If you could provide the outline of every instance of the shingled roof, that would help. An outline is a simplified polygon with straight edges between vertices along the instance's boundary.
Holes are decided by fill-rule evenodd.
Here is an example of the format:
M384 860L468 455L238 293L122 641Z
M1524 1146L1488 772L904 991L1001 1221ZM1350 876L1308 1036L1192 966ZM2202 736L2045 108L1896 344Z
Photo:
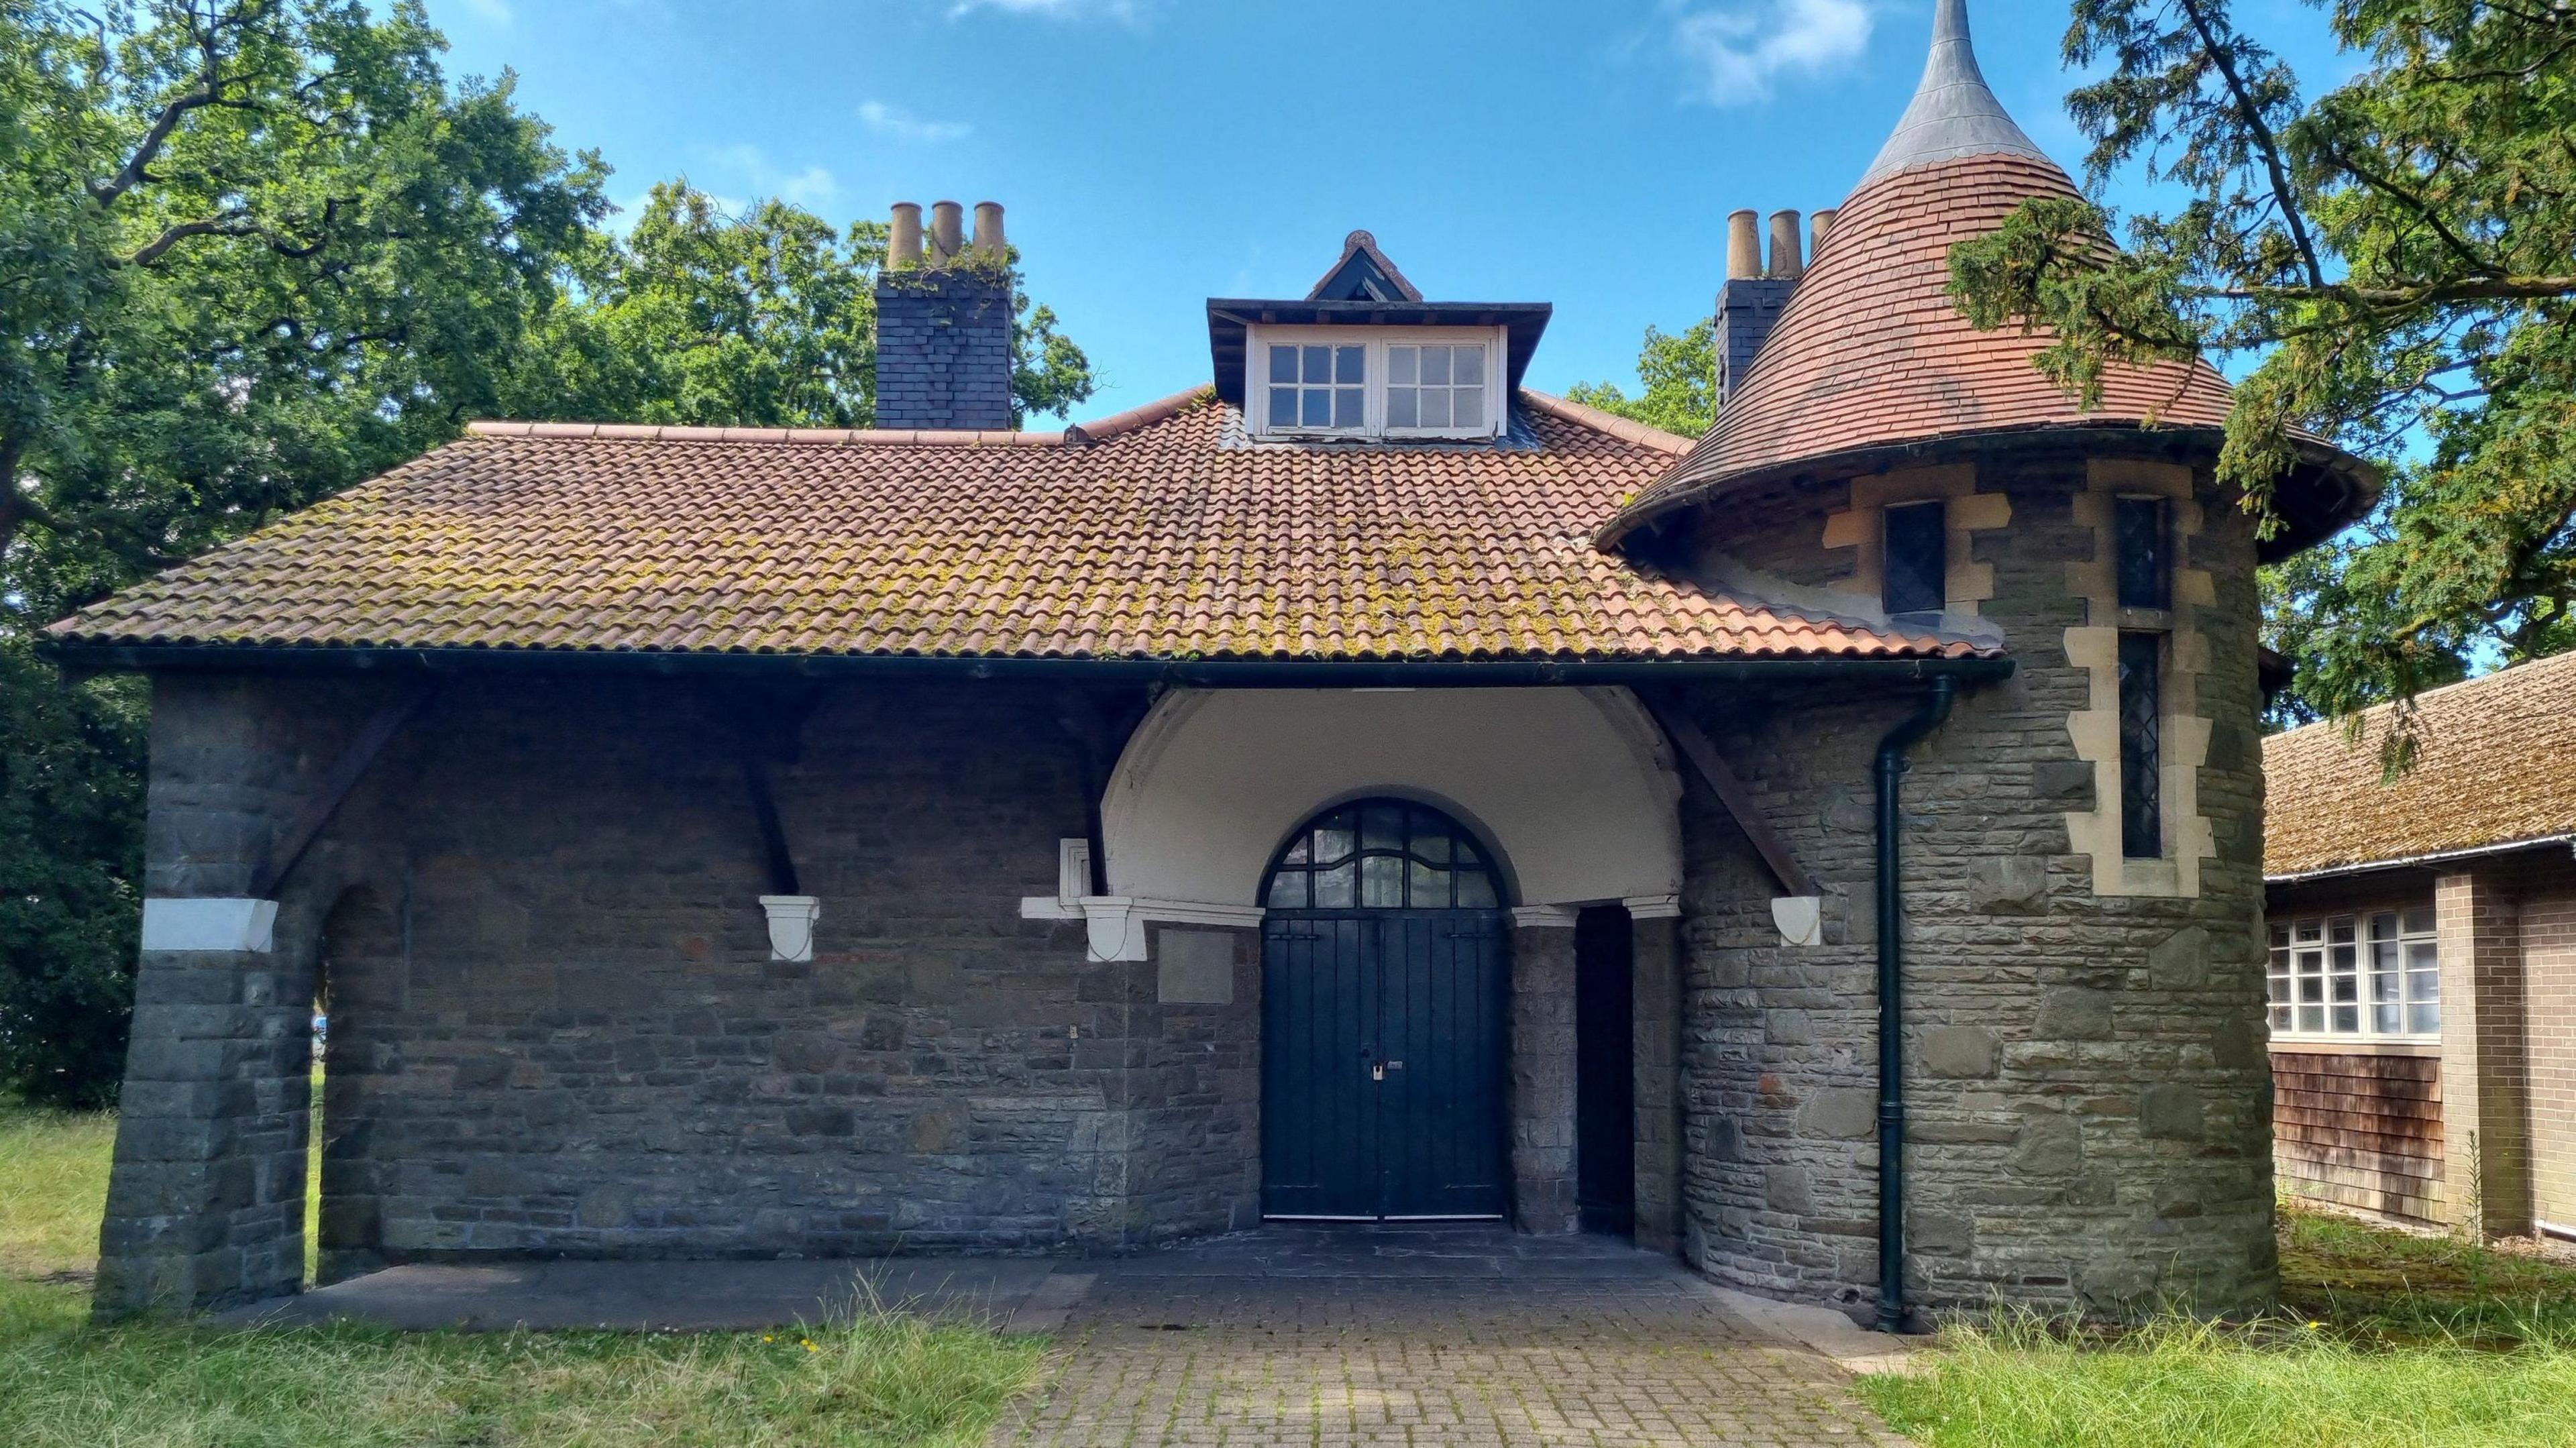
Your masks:
M1930 58L1914 100L1865 178L1849 197L1738 390L1694 450L1599 530L1603 547L1666 514L1788 471L1845 466L1856 472L1900 454L1957 438L2072 428L2197 430L2214 450L2231 403L2229 385L2205 363L2106 368L2099 407L2087 411L2032 364L2051 337L2010 326L1982 333L1970 325L1946 294L1950 247L1995 230L2026 198L2079 195L2069 178L2014 125L1986 87L1970 49L1964 0L1941 0ZM2366 505L2372 476L2361 463L2312 440L2304 445L2312 464L2281 491L2286 533L2266 550L2272 555L2314 542Z
M2428 692L2417 698L2420 751L2412 770L2382 784L2380 749L2393 722L2391 705L2368 710L2360 737L2348 740L2342 725L2322 722L2266 739L2266 877L2297 878L2529 843L2576 839L2576 655L2560 655Z
M1687 445L1683 440L1532 392L1521 394L1522 425L1512 446L1279 447L1247 443L1232 410L1199 391L1067 434L860 434L482 424L461 441L116 596L53 627L65 645L1196 660L1580 660L1969 657L1995 651L1954 638L1797 614L1654 575L1590 547L1587 531Z

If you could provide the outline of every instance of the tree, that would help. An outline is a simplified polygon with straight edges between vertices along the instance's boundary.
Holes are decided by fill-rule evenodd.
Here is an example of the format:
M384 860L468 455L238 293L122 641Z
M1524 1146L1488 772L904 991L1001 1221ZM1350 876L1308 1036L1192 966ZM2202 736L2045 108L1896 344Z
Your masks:
M113 1094L137 915L142 691L131 679L67 686L31 649L38 626L115 588L422 451L496 403L501 373L562 267L606 210L596 157L567 158L501 84L449 86L436 64L443 44L415 0L370 8L348 0L161 0L88 12L45 0L0 0L0 728L0 1083L40 1099L86 1104Z
M2084 168L2092 190L2124 171L2185 194L2182 204L2127 220L2124 251L2104 245L2119 220L2097 202L2050 198L2025 203L1999 232L1953 250L1951 294L1976 325L2048 329L2040 366L2074 394L2094 397L2105 364L2204 354L2252 359L2229 420L2218 472L2268 521L2270 493L2292 460L2292 429L2302 427L2390 467L2390 486L2366 524L2331 549L2268 573L2272 643L2293 655L2300 677L2283 719L2337 716L2453 678L2489 652L2514 660L2576 646L2576 340L2567 329L2576 278L2576 7L2565 0L2333 0L2326 10L2336 40L2365 61L2358 75L2307 103L2289 66L2234 23L2224 0L2076 0L2063 51L2070 66L2112 65L2109 75L2070 93L2069 110L2092 143ZM2398 729L2388 763L2403 764L2412 736Z
M820 217L774 198L727 217L712 198L681 180L654 185L627 238L595 237L570 266L570 283L539 325L503 402L507 415L547 419L704 425L866 427L873 421L875 278L887 248L884 224L861 221L839 234ZM1093 391L1088 361L1048 310L1015 287L1014 421L1033 413L1061 414Z
M1646 330L1636 370L1643 390L1637 399L1628 399L1616 383L1579 383L1568 389L1568 399L1684 436L1697 437L1713 425L1715 414L1715 330L1713 320L1702 319L1679 334L1668 334L1651 325Z

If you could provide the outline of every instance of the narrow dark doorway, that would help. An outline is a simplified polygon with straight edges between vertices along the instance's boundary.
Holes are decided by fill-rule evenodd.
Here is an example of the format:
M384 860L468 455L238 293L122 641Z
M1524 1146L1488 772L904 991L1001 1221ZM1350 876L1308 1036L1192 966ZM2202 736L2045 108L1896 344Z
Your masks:
M1635 1130L1634 1107L1634 975L1632 919L1623 905L1585 908L1578 917L1576 936L1577 1158L1577 1206L1584 1231L1628 1236L1634 1232Z

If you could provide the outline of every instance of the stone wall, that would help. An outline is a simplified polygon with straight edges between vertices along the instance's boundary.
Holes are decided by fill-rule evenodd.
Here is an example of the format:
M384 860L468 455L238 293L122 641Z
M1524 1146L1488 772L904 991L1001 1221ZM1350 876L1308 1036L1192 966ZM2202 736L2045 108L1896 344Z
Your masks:
M2211 847L2189 894L2099 896L2092 860L2070 848L2068 817L2094 808L2095 766L2078 757L2068 721L2095 704L2090 672L2070 659L2065 639L2091 621L2075 586L2097 543L2075 500L2088 489L2088 459L2026 450L1976 458L1979 490L2009 497L2010 525L1974 533L1974 559L1995 575L1976 612L2003 631L2019 665L2010 680L1964 689L1948 726L1917 747L1905 788L1909 1281L1920 1302L1972 1306L1992 1298L2121 1314L2170 1296L2216 1310L2267 1302L2275 1285L2259 926L2260 811L2253 543L2247 519L2208 493L2184 563L2211 576L2215 595L2198 609L2197 709L2212 722L2194 809L2210 821ZM1685 802L1687 1255L1713 1277L1756 1290L1861 1303L1874 1295L1876 1199L1872 756L1879 738L1915 705L1916 686L1699 689L1687 704L1824 891L1822 946L1782 948L1767 914L1772 885L1727 815L1696 785ZM1704 564L1757 570L1785 593L1827 589L1854 573L1850 549L1824 548L1824 519L1850 506L1850 487L1836 482L1728 499Z
M102 1306L203 1305L290 1290L298 1276L308 1007L319 987L330 1007L323 1231L327 1275L387 1262L489 1254L635 1255L826 1254L953 1247L1102 1250L1249 1221L1257 1202L1258 943L1235 931L1231 1001L1165 1003L1153 962L1090 963L1080 922L1022 921L1019 898L1054 893L1058 839L1084 831L1081 775L1057 691L998 684L847 683L826 694L772 782L803 890L823 902L812 962L771 961L758 896L771 891L729 717L774 706L673 681L459 677L389 746L282 892L277 951L256 959L146 956L100 1293ZM255 857L386 692L317 679L166 676L157 695L151 835L154 894L240 893Z

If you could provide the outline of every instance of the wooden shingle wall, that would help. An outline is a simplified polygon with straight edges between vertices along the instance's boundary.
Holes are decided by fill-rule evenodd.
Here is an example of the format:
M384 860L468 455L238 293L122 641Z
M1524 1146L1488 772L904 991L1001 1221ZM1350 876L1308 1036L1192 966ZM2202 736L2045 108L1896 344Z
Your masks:
M2272 1054L2276 1180L2297 1196L2428 1223L2442 1221L2445 1195L2440 1060L2432 1056L2274 1050Z

